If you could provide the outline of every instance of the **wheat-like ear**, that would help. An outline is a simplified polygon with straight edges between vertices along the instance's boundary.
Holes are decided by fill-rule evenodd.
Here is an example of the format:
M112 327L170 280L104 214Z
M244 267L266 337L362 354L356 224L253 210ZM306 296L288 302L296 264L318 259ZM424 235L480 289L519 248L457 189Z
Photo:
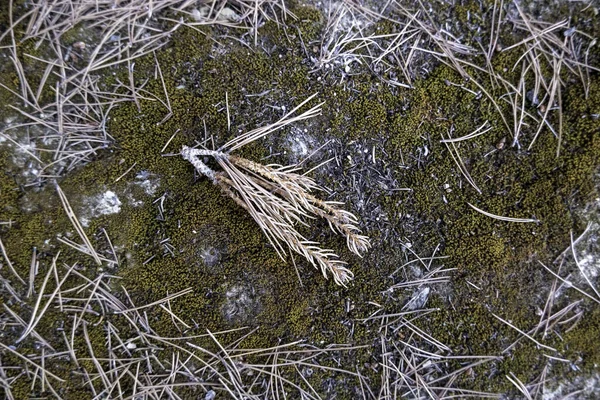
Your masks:
M368 237L360 234L356 217L351 213L337 207L343 203L322 201L314 196L311 191L320 189L314 180L304 175L297 173L300 169L296 166L264 165L230 154L230 152L273 132L291 123L312 117L320 113L320 104L293 118L292 114L314 97L314 94L291 111L274 124L245 133L230 141L217 150L194 149L187 146L182 147L181 156L192 163L196 170L207 177L253 217L281 258L285 259L286 252L284 244L294 251L302 255L316 267L320 268L326 278L330 272L337 284L345 286L353 277L352 273L332 250L319 248L318 243L305 239L295 228L296 224L309 226L308 220L318 216L327 220L331 229L346 236L349 249L358 255L368 250L370 246ZM216 172L211 169L198 158L205 156L214 157L223 171Z

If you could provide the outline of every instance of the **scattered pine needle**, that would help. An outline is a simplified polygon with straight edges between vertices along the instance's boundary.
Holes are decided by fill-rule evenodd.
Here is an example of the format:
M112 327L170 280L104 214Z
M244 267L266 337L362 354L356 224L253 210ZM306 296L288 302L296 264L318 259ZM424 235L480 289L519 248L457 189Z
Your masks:
M478 208L470 203L466 203L472 208L478 212L491 218L503 221L510 222L524 223L539 222L538 220L534 219L517 218L507 217L496 215L485 211Z

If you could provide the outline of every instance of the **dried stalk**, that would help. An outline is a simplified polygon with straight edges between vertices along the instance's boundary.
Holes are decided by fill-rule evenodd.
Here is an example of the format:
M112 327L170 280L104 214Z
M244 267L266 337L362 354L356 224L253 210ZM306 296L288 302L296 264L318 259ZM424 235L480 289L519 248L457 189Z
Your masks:
M289 116L315 96L312 96L274 124L241 135L217 150L194 149L184 145L181 151L182 157L191 163L197 171L208 178L253 217L281 258L285 259L286 250L284 244L297 253L302 255L316 267L320 268L326 278L329 271L337 284L345 286L353 277L352 273L332 250L320 248L317 242L308 240L294 228L296 224L309 226L306 220L315 216L326 219L331 229L346 236L348 248L359 256L371 246L368 237L360 234L357 218L350 212L337 208L342 203L320 200L310 193L319 188L314 180L296 172L300 169L295 166L263 165L229 153L292 122L312 117L320 112L319 105L296 117ZM199 157L212 156L224 171L214 171L201 161Z

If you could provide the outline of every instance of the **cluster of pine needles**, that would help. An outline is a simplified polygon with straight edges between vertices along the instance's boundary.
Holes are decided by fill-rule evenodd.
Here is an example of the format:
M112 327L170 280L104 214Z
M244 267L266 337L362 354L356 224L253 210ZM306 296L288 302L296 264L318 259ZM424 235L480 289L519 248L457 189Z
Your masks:
M216 150L199 149L183 146L181 153L182 157L192 163L197 171L208 178L252 216L280 257L285 260L285 245L295 252L302 255L314 266L320 268L326 278L330 272L336 284L345 285L352 279L353 274L331 249L322 249L317 242L306 239L295 227L299 225L309 226L307 220L316 217L324 218L334 232L342 234L346 237L348 248L360 257L370 246L368 237L360 234L360 230L357 226L357 218L351 213L338 207L343 203L331 201L323 201L314 196L311 192L321 189L314 180L304 174L299 173L300 168L296 165L284 166L275 164L265 165L234 155L232 152L291 123L313 117L320 113L320 104L297 116L291 116L315 96L314 94L273 124L250 131L236 137ZM215 171L208 167L199 157L213 156L223 171Z

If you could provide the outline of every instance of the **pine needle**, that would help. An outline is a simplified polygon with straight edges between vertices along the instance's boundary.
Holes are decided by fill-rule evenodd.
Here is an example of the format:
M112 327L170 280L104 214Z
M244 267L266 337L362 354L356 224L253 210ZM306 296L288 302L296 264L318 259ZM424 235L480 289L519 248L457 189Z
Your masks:
M208 178L252 216L280 257L284 260L287 252L284 246L305 257L313 266L320 268L326 278L329 272L337 284L345 286L353 277L352 273L332 250L320 248L318 243L308 240L297 231L296 225L310 226L307 220L316 216L326 219L333 232L342 234L346 237L348 248L359 256L370 248L369 237L360 234L357 218L350 212L338 208L339 203L323 201L314 196L311 192L320 189L315 181L301 173L299 166L264 165L230 154L234 150L272 133L289 124L319 115L321 111L320 104L297 116L291 116L317 95L309 97L279 120L273 124L250 131L231 140L217 150L194 149L184 145L181 151L182 157L191 163L197 171ZM206 156L214 157L223 171L215 172L198 158Z

